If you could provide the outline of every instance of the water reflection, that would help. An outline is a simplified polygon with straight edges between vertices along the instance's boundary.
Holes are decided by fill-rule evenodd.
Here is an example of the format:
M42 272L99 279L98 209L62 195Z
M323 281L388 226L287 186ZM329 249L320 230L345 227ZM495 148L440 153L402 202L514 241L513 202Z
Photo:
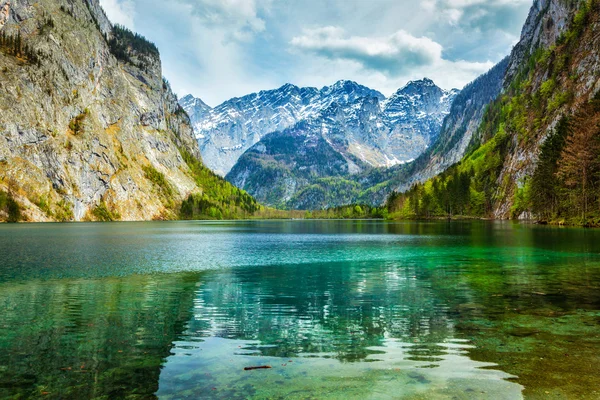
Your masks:
M600 372L600 231L550 229L506 224L391 224L367 221L297 222L75 225L0 227L0 244L6 257L0 257L0 367L0 398L196 398L518 398L523 394L538 397L549 393L558 398L595 398ZM244 366L271 365L270 370L244 371Z
M493 368L494 363L472 361L468 353L474 346L456 331L452 307L445 298L438 296L432 281L422 269L391 263L328 263L240 269L204 274L194 297L193 316L161 373L159 396L175 399L183 386L191 397L207 395L220 398L245 398L250 394L259 398L305 398L309 397L392 398L418 396L430 398L460 395L472 398L519 398L523 387L505 380L512 376ZM243 367L269 364L273 368L266 373L246 373ZM455 300L462 304L471 298L469 292L455 293Z
M0 284L0 398L123 398L129 395L144 397L151 396L157 391L161 365L170 352L172 343L190 318L190 309L197 277L188 275L168 276L136 276L120 279L32 282L16 285Z

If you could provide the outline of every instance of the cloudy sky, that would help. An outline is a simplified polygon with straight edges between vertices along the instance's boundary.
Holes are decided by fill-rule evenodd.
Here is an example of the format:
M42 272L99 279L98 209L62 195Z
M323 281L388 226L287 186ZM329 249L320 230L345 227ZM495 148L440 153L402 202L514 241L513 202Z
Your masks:
M351 79L389 95L410 80L428 77L444 88L462 87L502 59L517 41L532 0L168 0L100 0L110 19L140 33L158 45L162 56L165 75L180 96L190 93L214 106L230 98L291 83L301 86L323 87L341 79Z

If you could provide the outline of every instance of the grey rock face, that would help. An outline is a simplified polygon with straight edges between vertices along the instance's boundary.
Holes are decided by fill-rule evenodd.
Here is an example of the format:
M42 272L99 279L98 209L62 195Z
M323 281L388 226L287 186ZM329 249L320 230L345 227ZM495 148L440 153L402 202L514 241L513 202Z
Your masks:
M92 210L102 203L125 220L143 220L168 217L169 210L160 197L155 186L146 176L144 168L151 167L163 174L173 190L175 200L181 200L191 192L199 191L180 153L184 151L200 158L200 153L189 120L161 75L160 58L156 55L144 55L144 69L119 60L110 52L106 38L110 36L112 28L97 0L76 0L64 2L58 0L14 1L0 0L0 30L9 35L21 33L23 41L39 55L39 64L0 52L0 142L0 190L10 190L23 206L26 218L33 221L64 219L80 220L90 218ZM131 59L138 60L143 55L132 52ZM49 15L53 21L53 26L45 23Z
M573 10L578 7L579 1L547 0L535 0L522 31L520 41L514 48L510 57L505 81L508 85L512 80L525 60L538 48L547 48L555 43L570 21Z

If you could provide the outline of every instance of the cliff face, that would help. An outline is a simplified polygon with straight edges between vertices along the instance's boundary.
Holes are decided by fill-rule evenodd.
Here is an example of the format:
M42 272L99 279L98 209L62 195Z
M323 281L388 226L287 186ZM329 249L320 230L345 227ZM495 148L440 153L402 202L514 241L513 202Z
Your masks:
M200 155L189 120L162 75L160 58L155 47L129 32L112 28L97 0L0 0L0 34L4 38L0 51L0 191L7 193L20 205L22 218L32 221L101 219L107 216L128 220L143 220L173 217L174 206L191 193L200 191L182 155L190 154L199 159ZM0 211L0 220L8 217Z
M508 92L503 102L513 101L522 103L523 108L516 116L524 121L520 126L510 126L507 132L510 136L507 153L497 181L498 188L493 213L494 218L518 217L514 213L517 193L534 174L537 168L541 147L556 127L561 118L577 114L600 90L600 39L598 35L600 31L599 5L597 1L579 0L540 0L535 2L525 26L519 43L513 50L509 63L509 70L504 85ZM576 15L583 8L588 9L583 26L577 27ZM528 218L532 216L527 209L519 218ZM527 73L527 82L522 80Z
M505 85L509 85L521 68L523 63L539 48L548 48L556 43L560 35L567 27L571 19L573 10L577 8L580 2L579 0L535 0L522 31L520 40L511 52L505 81Z

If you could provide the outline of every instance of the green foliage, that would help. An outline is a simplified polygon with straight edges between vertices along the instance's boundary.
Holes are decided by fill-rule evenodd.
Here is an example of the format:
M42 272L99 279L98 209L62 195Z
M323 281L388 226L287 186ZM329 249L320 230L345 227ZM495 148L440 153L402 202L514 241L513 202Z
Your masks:
M515 219L519 217L522 213L527 211L531 209L531 186L529 180L527 180L524 185L523 185L516 190L513 201L513 204L511 208L511 218Z
M203 189L201 194L191 194L181 205L180 215L182 219L234 219L250 217L262 209L253 197L246 192L237 188L205 167L201 161L185 150L181 149L181 154L184 160L190 169L191 174L199 188Z
M70 121L69 125L69 129L73 132L74 135L79 135L79 134L84 132L84 122L87 117L90 113L89 109L86 108L82 113L78 115Z
M549 113L551 113L557 110L563 106L563 105L567 104L571 101L573 97L572 93L568 91L565 91L560 93L556 93L549 103L547 109Z
M386 207L374 207L364 204L351 204L342 206L329 208L324 210L306 211L305 218L322 219L375 219L373 218L381 219L385 219L388 215Z
M206 194L191 194L182 204L180 212L181 218L189 220L194 219L215 219L220 220L224 218L224 214L220 204L211 200Z
M417 184L405 193L394 193L388 198L387 209L392 217L401 219L412 218L423 218L448 217L466 215L472 215L474 211L471 206L471 197L474 190L471 179L474 175L473 170L461 171L459 166L455 166L424 184Z
M97 221L104 222L108 222L120 220L122 218L118 212L111 212L108 208L104 201L101 201L99 205L94 208L91 213L95 217Z
M54 215L55 219L60 222L65 222L74 220L74 214L72 210L72 205L63 199L63 200L59 201L55 210Z
M326 209L336 205L351 203L360 195L360 184L356 182L340 177L327 177L325 178L315 179L312 184L304 188L294 195L294 197L288 201L288 205L296 209L319 208Z
M541 85L540 89L540 93L544 98L548 98L553 94L556 87L556 81L554 78L550 78Z
M22 220L21 207L13 197L12 194L8 193L4 191L0 191L0 210L7 215L7 222L12 223L18 222Z
M6 34L6 32L0 32L0 51L4 53L15 57L30 64L40 65L41 61L39 55L29 44L25 43L19 30L16 36Z
M36 201L33 202L40 208L41 212L42 210L48 217L52 217L53 215L48 198L46 197L48 196L39 196Z
M556 127L540 148L540 153L537 167L532 177L531 184L531 210L543 220L547 221L552 219L559 211L559 200L558 195L560 191L558 181L556 177L558 169L558 163L565 145L568 132L568 118L562 118L559 122Z
M145 174L146 179L150 181L158 192L162 199L165 207L170 208L174 208L174 191L172 187L166 178L164 174L160 172L150 165L142 167Z

